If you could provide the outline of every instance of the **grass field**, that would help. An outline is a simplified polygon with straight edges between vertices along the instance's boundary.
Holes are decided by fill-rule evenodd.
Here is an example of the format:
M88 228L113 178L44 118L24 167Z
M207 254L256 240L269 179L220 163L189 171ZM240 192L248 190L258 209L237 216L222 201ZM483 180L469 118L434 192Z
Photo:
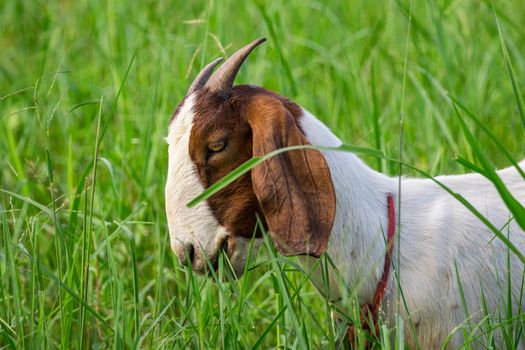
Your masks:
M330 318L336 308L320 295L305 275L269 248L262 248L248 273L236 283L216 283L184 271L169 247L163 194L167 165L167 147L164 140L171 114L198 70L212 58L228 55L255 38L266 35L268 42L256 50L241 71L236 83L258 84L289 97L316 115L348 144L379 149L392 159L400 158L401 118L403 131L402 160L432 175L469 172L455 157L478 163L480 153L499 167L510 165L500 149L472 119L464 117L476 143L466 137L449 95L462 103L517 160L525 158L523 104L525 85L525 1L454 0L424 1L326 1L292 0L284 2L248 1L71 1L5 0L0 5L0 349L145 348L332 348L346 331ZM381 159L365 158L372 167L394 176L400 173L398 163ZM417 174L403 167L403 174Z

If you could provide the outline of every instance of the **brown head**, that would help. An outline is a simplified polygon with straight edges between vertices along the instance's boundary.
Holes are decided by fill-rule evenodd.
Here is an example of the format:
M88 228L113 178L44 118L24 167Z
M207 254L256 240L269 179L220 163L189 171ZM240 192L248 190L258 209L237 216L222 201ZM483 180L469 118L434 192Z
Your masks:
M259 39L241 49L212 73L221 60L215 60L203 69L192 84L186 96L179 105L171 122L167 139L169 146L169 167L165 193L166 208L172 248L182 262L190 264L195 271L202 272L207 269L206 256L213 264L222 248L227 253L237 274L242 273L250 240L253 236L258 213L278 250L285 255L310 255L316 257L326 251L335 213L335 195L329 168L321 152L313 149L304 149L287 152L266 161L207 200L190 209L186 205L190 200L253 156L261 156L281 147L310 144L301 129L302 108L287 99L260 87L248 85L233 86L235 75L250 52L266 39Z

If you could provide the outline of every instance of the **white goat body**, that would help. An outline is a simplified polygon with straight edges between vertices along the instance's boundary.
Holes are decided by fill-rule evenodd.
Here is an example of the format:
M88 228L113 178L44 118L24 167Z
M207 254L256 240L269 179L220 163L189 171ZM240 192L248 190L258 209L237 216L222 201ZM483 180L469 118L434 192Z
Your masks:
M336 192L337 203L336 216L327 251L349 287L362 285L361 302L370 302L383 270L386 228L388 224L386 198L389 193L400 199L401 207L396 209L401 218L392 260L399 274L400 284L408 310L400 304L401 314L414 325L420 349L429 349L439 347L456 326L478 320L483 316L482 293L491 314L505 309L507 286L507 247L488 227L460 202L431 179L400 178L391 178L372 170L353 154L329 151L323 152L330 169ZM519 250L525 252L525 234L514 220L492 183L479 174L436 176L437 181L462 196L517 246ZM311 144L322 146L338 146L342 143L329 129L306 111L301 125ZM513 166L497 172L508 189L521 204L525 204L525 181ZM510 272L514 309L516 312L523 274L523 264L511 251L510 256ZM391 323L396 312L399 287L392 273L383 305ZM462 332L457 330L450 345L454 348L462 343ZM407 323L406 334L413 348L416 344ZM469 316L465 315L459 282L463 291ZM525 160L518 165L525 170Z

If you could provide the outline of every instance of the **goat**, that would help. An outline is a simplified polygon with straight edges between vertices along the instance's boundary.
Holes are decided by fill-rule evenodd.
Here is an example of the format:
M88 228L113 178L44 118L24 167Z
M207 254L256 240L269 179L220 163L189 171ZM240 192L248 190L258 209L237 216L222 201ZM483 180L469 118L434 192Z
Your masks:
M417 339L406 329L406 338L412 348L417 343L423 350L440 347L449 333L466 319L459 290L458 276L469 313L478 316L482 314L482 290L489 312L496 312L500 301L498 285L505 284L509 275L514 294L517 299L524 266L513 253L510 257L511 272L507 272L507 247L470 211L431 179L392 178L370 169L355 154L313 149L300 149L280 154L255 167L249 173L191 209L186 206L189 201L253 156L261 156L279 148L295 145L339 146L343 143L320 121L293 102L261 87L249 85L232 86L241 65L254 48L265 41L264 37L240 49L213 73L221 58L211 62L198 75L174 113L167 137L169 160L165 197L171 247L181 262L202 273L207 270L206 257L215 262L221 249L226 252L236 273L242 275L249 245L258 214L278 251L286 255L305 255L306 264L327 251L347 286L361 284L358 295L361 304L371 303L379 281L385 274L383 264L388 243L384 240L385 228L389 226L387 198L391 195L400 219L392 261L399 261L398 274L407 308L400 308L403 317L409 318L416 330ZM450 176L438 176L437 180L465 198L496 227L504 227L503 232L521 251L525 251L525 235L516 222L509 219L510 213L493 185L479 173ZM523 206L525 200L525 182L515 167L497 171L507 187ZM388 322L394 322L398 289L394 276L389 274L381 303ZM458 347L462 341L461 332L457 332L449 346ZM341 291L332 290L329 297L337 298ZM255 247L260 245L262 237L256 236ZM514 302L514 312L520 312L518 304ZM401 180L402 197L397 191ZM525 160L518 166L525 169Z

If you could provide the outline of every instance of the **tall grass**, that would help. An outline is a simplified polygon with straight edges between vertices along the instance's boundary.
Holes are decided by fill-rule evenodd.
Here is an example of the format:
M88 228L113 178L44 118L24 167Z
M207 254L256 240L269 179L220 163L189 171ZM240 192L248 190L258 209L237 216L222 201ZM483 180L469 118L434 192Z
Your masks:
M326 122L355 152L375 147L379 152L360 153L369 164L390 175L399 173L400 115L403 120L402 171L409 175L455 173L478 170L494 182L520 226L525 222L523 209L502 186L493 170L525 158L523 101L525 32L521 23L525 15L524 1L339 1L327 2L295 0L285 2L191 1L122 2L113 0L43 1L16 0L0 2L0 255L0 348L269 348L313 348L337 346L346 332L345 323L334 322L333 313L348 321L358 318L358 307L351 301L356 291L349 289L342 306L321 297L297 261L277 255L269 241L249 262L243 279L227 283L228 262L221 259L219 272L206 279L185 270L170 251L163 202L167 155L163 140L172 111L198 70L209 60L228 53L259 36L271 39L251 56L236 81L262 85L291 98ZM503 329L505 347L513 349L522 335L523 317L509 313L509 296L510 286L501 286L502 308L499 315L485 315L480 323L466 323L457 329L465 335L467 349L475 344L494 345L494 329ZM388 349L391 330L385 323L375 344ZM325 272L332 268L329 257L317 261ZM404 347L399 324L395 347ZM496 227L503 239L508 232ZM321 289L331 287L327 278Z

